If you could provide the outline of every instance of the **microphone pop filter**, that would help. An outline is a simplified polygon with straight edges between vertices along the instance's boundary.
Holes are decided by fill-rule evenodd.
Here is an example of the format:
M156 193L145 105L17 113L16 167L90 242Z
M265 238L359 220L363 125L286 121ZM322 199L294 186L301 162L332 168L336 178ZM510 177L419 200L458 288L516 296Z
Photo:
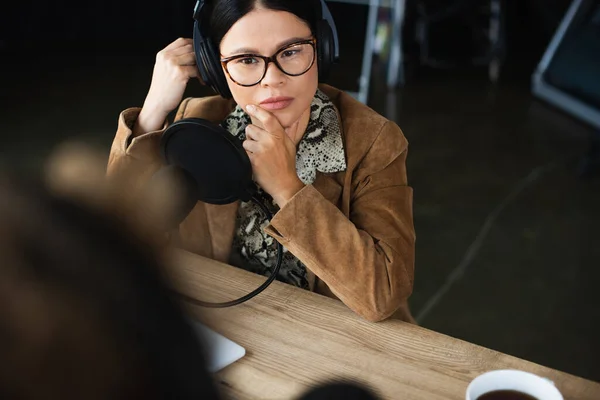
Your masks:
M160 152L167 166L155 174L155 179L163 179L177 183L182 190L183 196L178 212L169 226L176 227L193 208L196 201L214 204L228 204L240 199L245 202L253 200L262 210L270 221L272 215L268 208L255 197L257 188L252 179L252 168L250 160L240 141L222 126L200 118L188 118L177 121L167 128L161 137ZM221 303L212 303L198 300L192 297L180 294L189 301L200 306L217 308L233 306L249 300L261 292L273 282L279 272L283 257L283 246L277 241L277 258L276 265L267 280L252 292L235 300Z
M197 200L212 204L227 204L239 200L246 201L250 200L255 186L252 180L252 167L247 154L240 141L227 130L221 126L201 118L186 118L178 121L169 126L162 135L160 147L163 160L169 165L181 168L197 182Z

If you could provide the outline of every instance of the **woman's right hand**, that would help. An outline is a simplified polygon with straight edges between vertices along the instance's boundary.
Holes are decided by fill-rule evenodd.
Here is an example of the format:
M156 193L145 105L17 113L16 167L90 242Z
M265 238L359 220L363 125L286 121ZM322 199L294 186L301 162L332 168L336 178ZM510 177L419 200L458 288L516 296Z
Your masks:
M192 39L184 38L179 38L157 53L151 84L136 125L136 132L140 134L161 129L168 114L178 106L182 100L189 78L198 77L198 73Z

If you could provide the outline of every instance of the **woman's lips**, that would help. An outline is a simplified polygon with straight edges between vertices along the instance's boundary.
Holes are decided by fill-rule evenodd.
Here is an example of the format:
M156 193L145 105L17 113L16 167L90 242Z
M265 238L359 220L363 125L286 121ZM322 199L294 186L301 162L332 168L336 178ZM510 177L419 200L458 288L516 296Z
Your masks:
M261 102L260 105L264 109L272 111L280 110L288 107L292 103L294 99L290 97L272 97Z

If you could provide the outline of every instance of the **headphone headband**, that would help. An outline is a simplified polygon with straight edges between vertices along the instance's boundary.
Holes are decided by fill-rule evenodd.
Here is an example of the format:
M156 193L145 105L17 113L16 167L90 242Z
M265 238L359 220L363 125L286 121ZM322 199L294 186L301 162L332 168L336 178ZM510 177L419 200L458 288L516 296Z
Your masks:
M201 10L204 5L205 1L203 0L198 0L194 8L194 13L193 18L196 20L198 20L200 15Z

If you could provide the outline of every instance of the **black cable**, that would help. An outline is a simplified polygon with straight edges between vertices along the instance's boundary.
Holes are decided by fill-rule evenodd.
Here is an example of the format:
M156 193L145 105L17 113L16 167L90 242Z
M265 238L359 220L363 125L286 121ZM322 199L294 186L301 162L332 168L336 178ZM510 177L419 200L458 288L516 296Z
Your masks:
M244 296L232 301L217 303L202 301L181 293L177 293L186 300L193 304L208 308L224 308L238 305L256 296L268 287L275 279L280 269L283 256L283 246L277 241L277 263L271 274L263 284L253 291ZM250 198L254 203L258 205L266 216L269 221L272 219L272 215L268 208L254 195Z

